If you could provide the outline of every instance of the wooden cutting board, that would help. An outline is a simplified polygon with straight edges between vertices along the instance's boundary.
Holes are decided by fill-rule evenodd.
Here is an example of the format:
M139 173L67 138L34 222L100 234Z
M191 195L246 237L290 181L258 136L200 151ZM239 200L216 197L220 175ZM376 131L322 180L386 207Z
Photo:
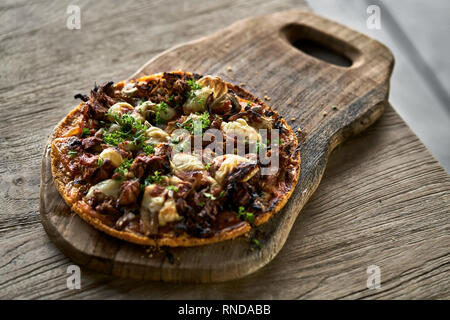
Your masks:
M299 182L288 204L254 235L263 246L259 249L246 237L200 247L163 249L149 257L148 248L120 241L94 229L72 212L59 195L53 183L48 144L44 151L42 166L40 212L44 227L53 242L76 263L115 276L168 281L209 282L236 279L256 271L273 259L283 246L294 222L304 205L316 189L322 177L330 152L347 138L369 127L382 113L387 101L389 90L389 82L394 60L390 51L380 43L346 27L308 12L290 11L240 21L223 30L202 39L175 47L155 57L131 77L178 69L219 76L235 84L245 83L244 87L267 102L273 108L283 115L295 132L300 129L299 136L302 162ZM334 65L304 53L296 47L312 50L311 42L332 50L344 57L343 63L348 62L349 66Z

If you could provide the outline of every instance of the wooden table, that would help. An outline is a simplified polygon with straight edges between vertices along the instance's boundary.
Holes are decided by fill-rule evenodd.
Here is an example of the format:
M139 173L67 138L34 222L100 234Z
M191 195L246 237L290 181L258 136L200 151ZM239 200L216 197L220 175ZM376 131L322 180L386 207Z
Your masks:
M76 104L72 97L75 93L88 91L95 81L119 80L129 76L152 56L174 45L208 34L242 18L290 9L307 8L301 1L248 1L236 2L190 1L183 5L178 2L156 1L149 3L94 1L80 3L82 22L80 31L66 29L67 7L70 3L45 1L34 3L11 0L0 4L1 27L0 102L1 106L0 145L1 168L0 173L0 238L0 298L8 299L19 298L98 298L199 299L214 298L243 299L368 298L372 299L401 298L450 298L450 178L390 106L380 120L366 132L348 141L332 154L322 183L296 222L284 247L274 261L256 273L238 281L206 285L171 284L112 278L82 269L81 290L69 290L66 285L67 267L72 264L49 240L41 225L39 215L39 182L42 150L52 127ZM381 289L367 289L367 267L375 264L381 268Z

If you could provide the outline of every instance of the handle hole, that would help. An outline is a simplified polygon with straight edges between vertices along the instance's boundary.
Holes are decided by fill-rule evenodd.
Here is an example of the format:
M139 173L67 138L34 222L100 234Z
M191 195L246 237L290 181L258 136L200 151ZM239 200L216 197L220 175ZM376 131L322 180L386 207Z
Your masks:
M293 24L283 27L281 31L283 37L295 48L308 55L331 64L341 67L350 67L353 65L360 55L360 51L347 43L326 33L305 25Z

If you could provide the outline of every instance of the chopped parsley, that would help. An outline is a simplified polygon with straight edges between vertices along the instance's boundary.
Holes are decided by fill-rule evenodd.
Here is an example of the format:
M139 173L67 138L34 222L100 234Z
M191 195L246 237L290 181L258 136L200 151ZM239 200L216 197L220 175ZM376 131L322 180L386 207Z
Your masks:
M200 90L202 87L201 85L195 82L195 80L188 80L187 82L190 88L190 90L188 94L188 98L193 100L197 99L196 93L195 92L196 90ZM200 98L199 103L203 103L205 98L203 97L204 98Z
M104 141L108 144L116 146L126 140L128 140L138 147L141 147L144 142L146 138L145 133L147 127L129 114L124 114L121 116L116 113L106 113L113 118L113 123L119 125L119 129L112 132L108 132L104 134Z
M260 150L266 150L267 148L267 144L263 143L259 141L257 141L256 144L256 153L259 153Z
M205 192L204 195L206 197L212 200L212 201L216 200L216 197L210 193Z
M183 128L187 130L192 134L194 134L194 132L197 128L197 130L201 128L202 131L207 128L208 128L210 124L209 113L206 111L201 114L196 113L194 114L190 114L189 116L184 122L177 124L178 127ZM196 117L192 116L196 114Z
M199 84L194 81L196 80L187 80L187 84L189 85L191 91L198 90L202 88L203 87Z
M162 102L156 105L156 113L155 120L156 124L161 124L164 122L162 118L161 117L161 112L164 112L168 110L168 105L164 102Z
M223 190L222 190L219 195L219 199L220 198L224 197L226 192Z
M118 174L118 178L121 179L123 179L127 174L134 160L132 159L127 159L123 160L119 167L116 168L114 172Z
M90 129L86 128L82 128L82 137L90 135Z
M148 176L145 180L144 185L147 186L151 184L156 183L157 184L162 182L163 180L163 176L161 176L159 171L156 171L152 174L154 175Z
M79 153L76 151L72 150L71 149L68 153L71 158L73 158Z
M253 223L254 219L254 214L250 212L246 212L244 207L242 206L240 206L238 210L238 217L242 220L244 220L250 223Z
M255 238L252 240L252 241L254 245L257 245L255 246L259 249L262 249L263 248L263 244L261 244L259 240Z
M191 141L188 140L184 141L184 142L180 144L176 144L175 147L175 151L178 152L184 152L188 151L188 147L189 149L189 153L190 151L190 142Z
M170 185L166 187L167 189L172 191L177 192L178 191L178 187L171 185Z
M97 165L100 166L102 166L103 162L103 159L99 156L97 161Z
M142 147L142 149L146 155L153 154L155 151L154 146L151 144L144 144Z
M205 165L205 169L208 170L210 169L211 165L211 163L209 163Z

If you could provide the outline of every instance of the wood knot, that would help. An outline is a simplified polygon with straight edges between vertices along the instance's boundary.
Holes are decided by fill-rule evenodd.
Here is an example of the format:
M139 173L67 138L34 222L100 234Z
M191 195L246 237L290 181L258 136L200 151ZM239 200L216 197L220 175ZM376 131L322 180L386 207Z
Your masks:
M12 181L14 185L19 186L24 184L25 180L23 177L18 177L14 179L12 180L14 181Z

